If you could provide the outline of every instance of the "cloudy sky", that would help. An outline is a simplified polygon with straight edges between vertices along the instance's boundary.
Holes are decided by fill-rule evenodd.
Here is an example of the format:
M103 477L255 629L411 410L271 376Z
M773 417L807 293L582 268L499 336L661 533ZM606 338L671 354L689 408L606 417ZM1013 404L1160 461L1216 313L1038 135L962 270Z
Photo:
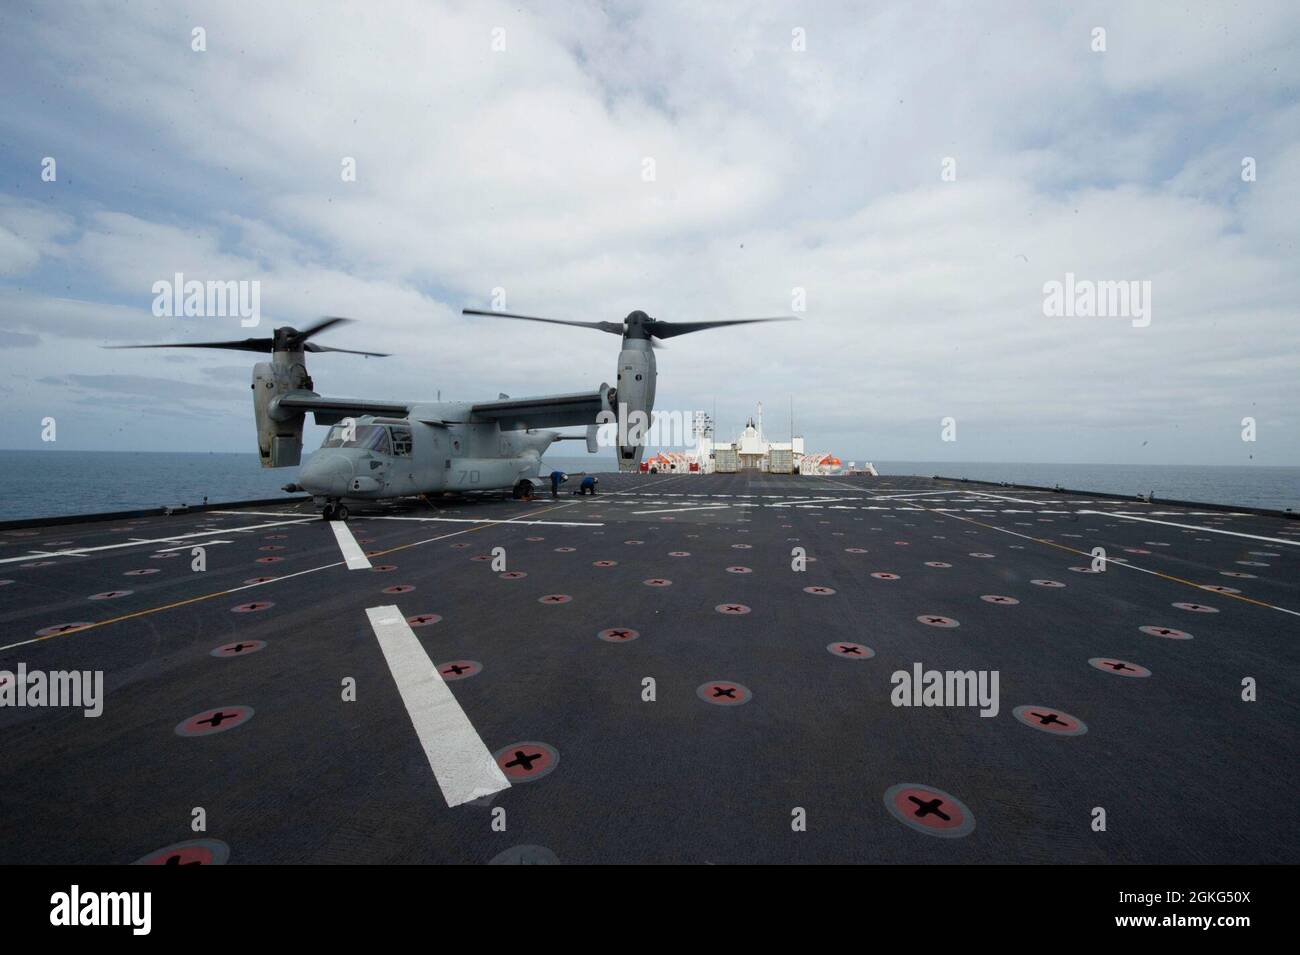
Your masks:
M461 317L461 306L488 307L499 287L510 310L564 318L617 320L633 309L680 321L795 313L801 322L677 337L660 353L659 409L716 408L725 435L763 400L770 429L785 433L790 397L809 445L860 459L1300 464L1300 9L1293 3L608 3L166 3L4 4L0 16L0 398L0 448L41 448L41 419L56 418L59 449L254 450L248 353L103 351L101 344L240 338L335 313L360 319L321 342L397 353L385 360L319 354L309 362L320 392L348 396L477 399L593 388L614 375L617 339L597 332ZM262 326L249 332L236 317L155 317L152 286L180 272L188 279L260 282ZM1044 315L1044 283L1077 280L1150 282L1150 319ZM1257 441L1242 441L1244 417L1256 419ZM941 420L951 417L958 440L943 442Z

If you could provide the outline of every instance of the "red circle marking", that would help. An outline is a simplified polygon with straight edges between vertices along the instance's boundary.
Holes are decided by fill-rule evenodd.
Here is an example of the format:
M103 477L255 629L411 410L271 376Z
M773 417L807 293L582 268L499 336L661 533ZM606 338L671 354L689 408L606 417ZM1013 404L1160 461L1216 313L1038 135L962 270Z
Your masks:
M1114 658L1095 657L1088 660L1089 664L1099 670L1119 676L1134 678L1142 678L1151 676L1151 671L1143 666Z
M983 601L1000 605L1017 605L1021 602L1017 599L1009 596L1001 595L982 595L980 599Z
M448 546L452 549L463 549L467 548L471 545L466 542L457 542Z
M877 579L890 581L900 579L899 575L889 572L873 572L871 576Z
M512 783L533 781L551 772L558 763L559 754L552 746L535 741L524 741L505 746L493 754L495 760L502 771Z
M810 594L820 596L826 596L833 595L837 592L833 589L825 586L815 585L802 588L804 592Z
M492 559L491 554L479 554L481 555L476 555L470 558L471 561L478 561L476 562L488 561Z
M593 562L592 566L602 568L612 567L617 565L618 562L613 560L598 560Z
M864 660L872 657L876 654L872 649L862 644L847 642L835 642L827 645L826 650L835 656L852 660Z
M731 544L732 549L752 549L752 545L746 544Z
M113 590L92 595L87 599L94 600L104 600L115 599L129 595L134 591L126 590Z
M1192 635L1183 631L1177 629L1151 625L1145 625L1138 628L1140 631L1149 635L1156 636L1168 639L1186 640L1193 639Z
M522 571L507 571L501 573L498 575L500 579L509 580L521 579L527 576L527 573Z
M441 621L441 616L436 614L417 614L406 617L406 623L413 628L433 625Z
M640 635L638 631L628 628L609 628L601 631L597 633L598 638L606 642L619 643L627 642L637 639Z
M35 635L39 637L51 636L73 632L93 626L94 624L90 622L76 622L72 623L60 624L49 626L37 631Z
M736 565L725 568L727 572L735 574L748 574L753 572L751 568L739 565Z
M375 565L371 567L372 572L390 572L396 569L396 565L386 564L379 565Z
M987 559L994 558L995 555L987 553L977 552L973 552L968 555L975 558Z
M1220 585L1208 584L1204 585L1199 585L1201 589L1223 594L1240 594L1241 590Z
M128 571L123 574L125 576L142 576L155 574L161 572L156 568L145 568Z
M269 601L255 601L242 604L230 608L232 612L239 613L249 613L262 611L274 606L274 603Z
M1183 610L1200 613L1218 613L1219 611L1215 608L1205 605L1187 602L1175 602L1170 606Z
M1142 548L1123 548L1124 552L1133 554L1144 555L1149 555L1153 552Z
M974 817L963 803L942 790L920 784L905 784L894 785L886 791L884 799L887 810L899 821L911 828L929 835L947 838L955 838L967 835L974 829Z
M481 672L483 668L482 664L477 661L469 660L455 660L439 664L437 668L444 681L454 681L469 678Z
M697 695L706 702L722 706L737 706L748 702L752 697L751 691L743 685L729 681L711 681L700 685L697 689Z
M735 616L747 614L751 612L751 608L745 605L736 603L723 603L715 606L715 610L722 614Z
M1063 588L1067 585L1058 581L1047 579L1035 579L1030 581L1031 584L1048 588Z
M934 568L948 568L953 567L951 563L939 561L927 561L924 565Z
M917 615L916 620L927 625L940 628L955 628L959 626L959 622L953 619L938 615L927 614L918 616Z
M1221 575L1239 579L1255 579L1256 575L1244 572L1228 571L1222 571Z
M226 706L203 711L192 716L176 725L174 732L178 735L189 737L210 735L228 730L241 725L251 719L254 714L253 708L245 706Z
M260 584L276 580L277 578L270 576L262 576L245 580L244 584Z
M288 535L284 534L269 534L264 536L264 539L269 540L278 540L287 539Z
M575 552L577 548L566 546L553 548L556 553L568 553Z
M174 552L158 553L150 555L150 559L171 559L179 557L180 553Z
M665 587L671 585L672 581L667 579L659 578L651 578L643 581L643 585L654 587Z
M400 585L395 585L383 588L381 592L387 594L401 594L411 592L416 588L412 585L402 584Z
M549 594L538 599L539 603L550 605L556 605L570 602L573 598L569 595L561 594Z
M266 564L283 561L283 558L276 556L268 556L266 557L261 557L256 559L257 563Z
M689 552L681 551L668 552L668 556L676 558L682 558L691 556Z
M263 649L267 646L266 642L261 640L242 640L220 646L211 651L210 655L214 657L225 658L245 656Z
M1095 571L1089 566L1072 566L1067 569L1073 572L1085 574L1094 574L1100 571Z
M863 554L868 552L867 549L856 547L849 547L845 548L845 552L849 553L858 554Z
M264 545L258 548L261 551L273 552L285 549L284 545Z
M624 543L628 545L640 545L644 543L642 540L625 540Z
M530 536L525 538L528 542L540 542L545 540L545 537L534 536Z
M230 852L229 847L222 841L211 839L203 839L174 844L154 851L136 861L135 865L167 866L221 865L227 862Z

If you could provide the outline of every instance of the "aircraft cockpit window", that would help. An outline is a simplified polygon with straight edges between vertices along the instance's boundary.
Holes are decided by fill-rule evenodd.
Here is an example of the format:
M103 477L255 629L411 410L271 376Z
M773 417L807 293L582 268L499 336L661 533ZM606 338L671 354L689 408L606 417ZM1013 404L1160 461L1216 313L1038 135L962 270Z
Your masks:
M356 425L349 439L348 429L341 425L334 425L322 445L322 448L351 448L367 450L386 455L392 452L387 428L380 425Z
M405 428L395 427L391 429L392 433L393 453L396 456L410 456L412 449L412 436L411 431Z

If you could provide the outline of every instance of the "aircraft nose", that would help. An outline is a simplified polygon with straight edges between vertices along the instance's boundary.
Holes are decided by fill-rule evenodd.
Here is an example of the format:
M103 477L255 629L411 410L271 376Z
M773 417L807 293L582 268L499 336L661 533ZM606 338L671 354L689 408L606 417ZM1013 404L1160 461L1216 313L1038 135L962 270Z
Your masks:
M300 471L298 483L307 492L317 496L340 496L346 492L353 476L350 462L336 455L323 455L319 452L312 456Z

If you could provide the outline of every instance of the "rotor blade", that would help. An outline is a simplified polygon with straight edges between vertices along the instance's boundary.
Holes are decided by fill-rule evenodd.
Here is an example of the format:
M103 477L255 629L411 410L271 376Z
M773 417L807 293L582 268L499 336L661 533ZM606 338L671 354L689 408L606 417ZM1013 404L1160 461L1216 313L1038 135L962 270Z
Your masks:
M615 334L623 334L623 323L575 321L544 318L510 313L469 309L463 309L461 314L515 319L591 328Z
M321 352L338 352L352 354L362 355L370 357L389 357L389 353L379 353L346 349L320 345L309 342L303 345L305 351L314 353Z
M296 337L299 340L303 341L331 327L339 324L352 322L352 320L344 317L336 316L324 316L319 322L304 329L298 330Z
M269 338L249 338L241 341L232 341L197 343L173 343L138 345L108 345L100 347L112 349L193 348L207 348L261 352L271 352L273 347L273 340Z
M693 322L670 322L656 319L648 330L651 335L660 338L668 338L697 331L718 327L764 322L783 321L798 321L790 315L781 317Z

